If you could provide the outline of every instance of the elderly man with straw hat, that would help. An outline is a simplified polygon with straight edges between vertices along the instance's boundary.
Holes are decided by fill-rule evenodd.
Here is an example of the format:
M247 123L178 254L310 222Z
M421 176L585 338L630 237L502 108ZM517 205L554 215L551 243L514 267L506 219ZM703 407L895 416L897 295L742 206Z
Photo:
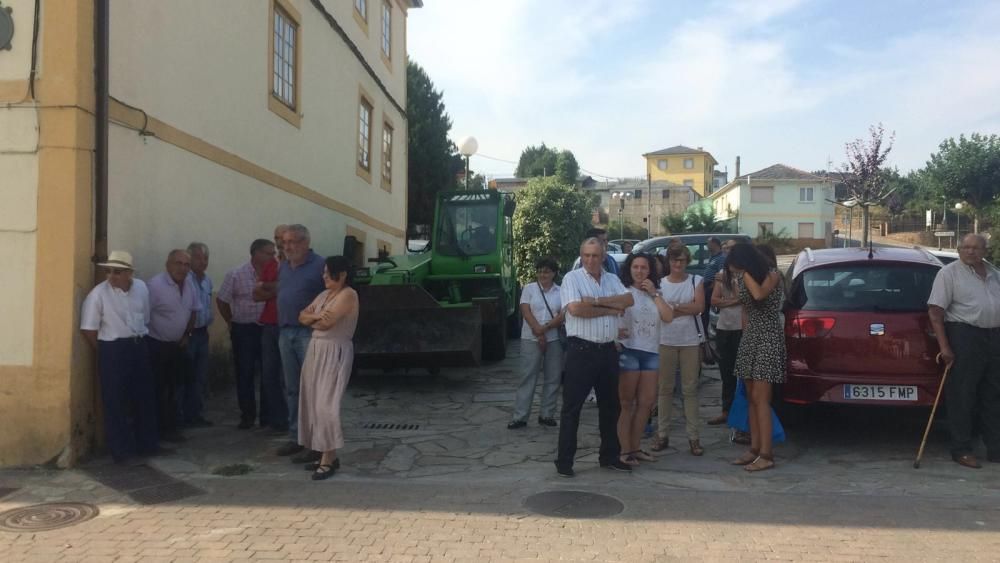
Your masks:
M158 438L156 414L156 397L146 340L148 332L147 325L150 319L149 291L142 280L133 278L134 268L131 254L124 251L112 251L107 260L97 265L106 270L107 279L93 288L84 301L82 308L81 332L97 353L101 395L104 414L107 445L115 462L124 464L132 454L151 455L158 452ZM130 427L128 421L129 410L134 411L134 426Z

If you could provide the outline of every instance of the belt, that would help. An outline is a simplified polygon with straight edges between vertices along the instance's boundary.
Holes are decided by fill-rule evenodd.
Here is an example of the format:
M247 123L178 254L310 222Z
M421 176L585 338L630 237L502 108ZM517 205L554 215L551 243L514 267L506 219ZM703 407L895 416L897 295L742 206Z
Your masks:
M143 341L145 337L144 335L135 335L131 336L125 337L115 339L113 342L136 343Z
M204 327L196 327L191 330L192 333L197 332L207 332L208 327L206 326L202 326Z
M615 344L613 341L604 343L599 343L590 341L573 336L568 337L568 342L573 345L579 348L592 350L613 349Z

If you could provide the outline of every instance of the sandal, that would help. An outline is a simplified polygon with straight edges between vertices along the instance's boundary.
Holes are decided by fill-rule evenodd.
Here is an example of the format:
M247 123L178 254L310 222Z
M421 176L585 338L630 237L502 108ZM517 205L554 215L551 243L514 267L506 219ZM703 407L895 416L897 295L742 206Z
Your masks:
M665 438L655 438L651 446L651 450L655 452L663 451L669 448L669 437Z
M333 468L332 464L321 464L317 466L315 471L310 478L313 480L324 480L334 475L336 470Z
M761 454L750 463L744 466L744 470L751 472L757 472L772 469L775 467L772 455L766 455Z
M737 459L732 461L730 465L744 466L748 465L752 463L756 460L759 455L759 452L751 449L746 452Z
M650 462L654 462L658 460L649 453L644 450L640 449L631 453L637 460L641 461Z
M696 456L702 456L705 451L701 446L699 440L695 439L696 440L689 440L689 446L691 455Z
M317 462L307 463L302 467L307 471L315 471L320 465L319 461L315 461ZM340 470L340 464L339 457L334 459L330 466L335 470Z
M635 467L640 465L639 461L633 454L636 452L630 452L620 455L620 461L625 464L631 466Z

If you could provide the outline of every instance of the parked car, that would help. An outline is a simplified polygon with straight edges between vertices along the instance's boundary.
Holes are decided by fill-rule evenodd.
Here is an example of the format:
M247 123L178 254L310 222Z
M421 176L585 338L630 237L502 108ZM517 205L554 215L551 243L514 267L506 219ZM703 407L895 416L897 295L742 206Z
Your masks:
M693 274L702 275L710 256L707 246L708 237L717 237L723 242L734 238L739 242L752 243L751 237L745 234L723 233L725 234L697 233L695 234L683 234L650 238L635 245L632 253L644 252L654 254L665 252L667 246L672 240L677 240L687 246L691 253L692 259L687 268L688 272Z
M931 250L929 252L937 258L944 264L946 265L959 259L959 253L955 251Z
M931 252L918 248L882 247L871 250L863 248L845 248L801 251L789 270L787 300L785 308L785 338L787 349L787 380L780 392L783 401L790 404L833 403L863 405L932 405L940 380L942 368L935 361L939 349L927 314L927 302L935 276L943 264Z

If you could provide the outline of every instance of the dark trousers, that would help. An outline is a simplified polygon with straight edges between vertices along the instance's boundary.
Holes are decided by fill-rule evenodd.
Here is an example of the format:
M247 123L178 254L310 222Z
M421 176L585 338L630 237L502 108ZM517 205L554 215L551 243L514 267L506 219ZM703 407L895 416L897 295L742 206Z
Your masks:
M230 332L236 376L238 405L241 413L241 422L254 423L257 417L257 402L255 388L255 373L260 363L261 355L261 326L254 323L240 323L232 322Z
M719 356L718 363L722 384L722 411L728 413L733 402L737 383L734 371L737 354L743 330L724 330L716 329L716 348Z
M203 418L203 400L207 379L209 352L209 338L207 328L203 327L194 329L184 352L190 368L186 378L182 383L180 392L179 411L179 421L189 423Z
M162 341L149 337L148 342L152 369L155 376L158 426L162 438L178 432L177 405L179 395L178 391L182 383L188 377L189 367L186 355L178 342L170 342Z
M961 323L945 323L947 337L955 356L946 385L947 416L951 435L951 452L954 457L973 453L972 435L977 415L988 455L992 459L1000 459L1000 328L984 329Z
M158 439L154 379L150 367L147 343L145 338L126 338L113 341L98 341L98 366L107 445L115 461L122 461L132 453L146 455L155 452L158 447ZM130 414L134 424L129 424Z
M279 344L279 336L280 330L277 325L262 325L261 331L261 424L266 423L276 430L287 430L288 424L288 410L285 396L284 381Z
M557 468L572 468L577 449L577 436L581 410L591 389L596 391L601 442L599 453L599 461L602 466L615 463L620 453L620 446L617 435L617 424L620 412L618 389L618 353L613 345L597 345L575 338L569 338L566 357L565 376L563 383L563 398L556 464Z

